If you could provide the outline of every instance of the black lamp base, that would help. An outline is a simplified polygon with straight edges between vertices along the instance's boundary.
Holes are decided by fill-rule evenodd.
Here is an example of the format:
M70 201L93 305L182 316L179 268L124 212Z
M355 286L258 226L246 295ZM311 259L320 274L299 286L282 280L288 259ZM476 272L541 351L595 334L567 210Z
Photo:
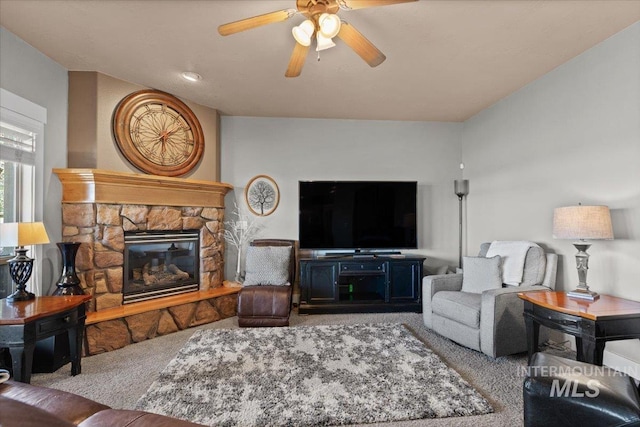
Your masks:
M16 257L8 261L10 275L16 285L16 291L5 299L10 302L31 300L35 298L35 294L26 291L26 284L31 275L33 267L33 260L26 255L27 250L23 247L19 247L15 249Z
M27 291L24 289L18 289L12 294L5 298L10 302L19 301L25 301L33 299L35 299L35 294Z

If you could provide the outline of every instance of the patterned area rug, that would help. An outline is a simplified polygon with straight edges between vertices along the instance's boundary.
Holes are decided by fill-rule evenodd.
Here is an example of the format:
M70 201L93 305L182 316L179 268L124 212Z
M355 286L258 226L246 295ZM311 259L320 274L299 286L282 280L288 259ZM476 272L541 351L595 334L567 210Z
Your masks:
M491 405L453 370L449 368L405 327L399 324L361 324L279 328L256 328L225 330L200 330L195 333L137 403L136 408L212 426L315 426L383 422L427 418L479 415L493 412Z

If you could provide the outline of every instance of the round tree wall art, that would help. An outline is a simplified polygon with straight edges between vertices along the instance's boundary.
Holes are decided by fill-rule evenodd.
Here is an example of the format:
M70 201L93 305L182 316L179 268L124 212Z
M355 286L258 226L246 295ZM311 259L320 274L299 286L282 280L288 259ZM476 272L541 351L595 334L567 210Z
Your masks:
M245 189L245 199L249 209L254 214L260 216L267 216L274 212L278 206L280 195L278 187L275 181L270 177L266 175L258 175L250 180Z

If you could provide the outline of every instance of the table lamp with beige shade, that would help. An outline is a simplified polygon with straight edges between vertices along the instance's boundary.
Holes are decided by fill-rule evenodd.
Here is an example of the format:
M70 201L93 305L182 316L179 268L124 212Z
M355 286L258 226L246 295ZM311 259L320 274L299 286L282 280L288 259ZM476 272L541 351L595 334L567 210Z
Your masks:
M576 206L561 207L554 210L553 229L553 237L557 239L569 239L576 240L573 244L578 251L576 255L576 263L579 280L578 288L566 294L570 297L580 298L593 301L600 296L595 292L588 289L587 276L589 255L587 251L591 245L587 240L610 240L614 238L609 208L605 206L584 206L580 204Z
M32 273L34 260L26 255L27 250L26 246L49 243L49 239L45 228L42 222L25 222L21 223L4 223L0 224L0 247L15 247L15 258L8 261L11 276L16 286L15 292L7 297L7 301L23 301L35 298L33 293L26 291L26 284Z

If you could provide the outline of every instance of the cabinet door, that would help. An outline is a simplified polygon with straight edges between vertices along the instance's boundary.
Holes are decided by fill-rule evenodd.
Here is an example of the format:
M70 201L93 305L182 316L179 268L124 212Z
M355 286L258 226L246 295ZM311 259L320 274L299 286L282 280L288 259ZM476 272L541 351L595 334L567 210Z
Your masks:
M306 289L306 301L311 304L316 303L323 303L334 302L337 300L338 274L338 264L334 262L332 263L318 262L320 263L305 263L304 274L305 282L303 285Z
M422 263L419 261L399 261L395 260L390 263L389 272L390 284L389 288L390 294L390 301L394 302L409 301L416 302L420 300L420 284L422 273Z

